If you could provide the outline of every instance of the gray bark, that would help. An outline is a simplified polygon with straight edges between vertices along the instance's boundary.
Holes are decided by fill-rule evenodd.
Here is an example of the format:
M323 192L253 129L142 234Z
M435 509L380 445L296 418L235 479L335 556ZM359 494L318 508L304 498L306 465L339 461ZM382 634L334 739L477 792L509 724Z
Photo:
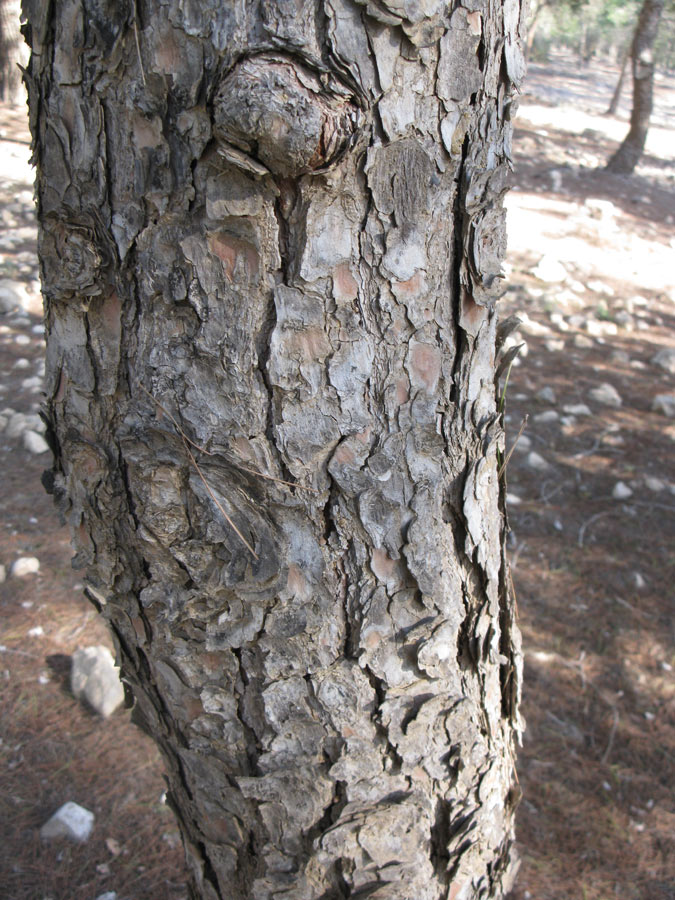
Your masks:
M633 76L633 100L630 129L625 139L610 159L606 167L607 171L622 174L631 174L642 156L646 141L653 102L653 87L654 65L653 49L665 0L644 0L636 28L631 51Z
M110 622L137 719L155 737L167 761L170 799L183 833L194 897L311 900L346 897L465 900L503 896L513 878L514 740L519 730L520 648L504 553L503 423L495 401L496 311L505 236L503 200L510 163L512 91L523 79L523 14L517 0L468 0L466 7L387 0L285 0L281 2L113 2L109 0L24 0L33 52L28 77L37 179L48 360L46 393L56 463L46 479L72 529L78 565L86 568L89 595Z

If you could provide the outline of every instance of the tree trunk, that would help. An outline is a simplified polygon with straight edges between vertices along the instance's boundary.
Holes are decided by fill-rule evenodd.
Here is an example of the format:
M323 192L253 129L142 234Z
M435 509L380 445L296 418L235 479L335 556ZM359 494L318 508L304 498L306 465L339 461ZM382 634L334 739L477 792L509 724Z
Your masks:
M612 116L616 114L621 96L627 66L631 51L631 47L629 45L622 54L622 60L620 73L610 104L605 114L605 115Z
M0 0L0 100L5 102L16 103L21 95L21 72L19 66L23 61L23 51L24 47L20 30L20 0Z
M631 51L633 72L633 102L630 129L625 139L606 166L607 171L622 174L631 174L642 155L645 145L652 108L653 82L654 69L653 48L657 36L658 26L665 0L644 0L638 21Z
M156 739L168 764L169 800L178 817L189 863L192 897L309 900L366 896L383 900L498 898L513 877L514 739L517 732L521 658L504 553L503 421L495 400L496 298L505 243L503 200L510 165L512 93L523 77L523 12L516 0L467 3L469 8L347 0L218 3L157 0L24 0L32 53L28 76L39 202L40 246L47 340L47 407L56 462L46 479L73 531L77 565L87 568L87 593L110 623L137 719Z

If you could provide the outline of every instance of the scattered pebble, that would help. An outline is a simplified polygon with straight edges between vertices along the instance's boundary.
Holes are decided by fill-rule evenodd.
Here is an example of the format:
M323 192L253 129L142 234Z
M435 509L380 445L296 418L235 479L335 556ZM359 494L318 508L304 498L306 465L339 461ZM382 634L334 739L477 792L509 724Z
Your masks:
M21 385L22 389L34 392L42 390L44 385L43 379L41 376L35 375L22 380Z
M596 402L606 406L618 408L622 405L622 398L612 384L605 382L590 390L589 397Z
M568 404L563 406L563 411L569 415L579 417L592 416L592 411L586 404L580 403L578 404Z
M106 891L96 897L96 900L117 900L118 894L114 891Z
M57 838L66 838L79 842L85 842L91 834L95 818L94 814L85 808L73 802L69 801L59 808L54 814L40 829L40 836L42 840L49 840Z
M513 506L520 505L522 501L520 497L514 493L508 492L506 497L507 505Z
M43 627L38 625L28 630L27 635L29 637L35 638L44 636L44 631Z
M554 410L547 410L537 414L533 417L533 421L539 424L548 424L559 421L559 414Z
M665 482L657 477L651 476L646 476L644 480L646 487L650 490L654 492L660 492L664 490L666 486Z
M654 355L650 360L651 364L659 367L670 373L675 375L675 349L669 348L663 348Z
M531 438L525 434L521 434L521 435L514 447L515 451L520 452L527 451L531 449L532 443Z
M656 395L653 400L651 406L652 411L661 413L669 418L675 418L675 393L673 393Z
M641 590L646 587L646 581L642 574L637 571L633 573L633 581L636 589Z
M40 561L35 557L20 557L11 564L9 574L13 577L24 577L30 574L36 574L40 568Z
M542 402L552 404L556 404L556 397L555 392L551 386L545 386L536 393L536 399Z
M526 462L529 467L539 471L547 471L550 467L549 463L539 454L535 451L531 451L526 458Z
M586 288L592 292L602 294L609 297L613 297L615 294L614 288L599 280L591 280L586 283Z
M547 283L557 283L565 281L568 275L567 271L560 261L553 256L549 255L545 255L539 262L536 267L531 270L533 275L538 279Z
M581 349L589 349L594 346L593 341L588 337L582 334L576 334L573 339L573 343L576 348Z
M24 346L30 344L31 340L29 336L21 333L15 335L14 340L15 343L21 346Z
M629 364L631 360L629 355L626 351L622 350L613 350L610 356L611 361L617 363L625 364Z
M565 343L563 339L557 339L549 338L544 343L545 348L549 353L562 352L565 347Z
M12 369L16 369L20 370L25 369L30 367L30 362L27 358L19 357L15 362Z
M85 700L100 716L107 717L113 713L124 700L124 690L119 678L119 671L109 650L104 646L99 645L81 649L72 654L71 689L75 697Z
M612 491L612 498L620 500L626 499L632 496L633 492L631 488L623 482L619 480L615 485Z
M39 455L48 452L50 448L43 436L31 430L25 430L22 435L22 441L24 448L34 455Z

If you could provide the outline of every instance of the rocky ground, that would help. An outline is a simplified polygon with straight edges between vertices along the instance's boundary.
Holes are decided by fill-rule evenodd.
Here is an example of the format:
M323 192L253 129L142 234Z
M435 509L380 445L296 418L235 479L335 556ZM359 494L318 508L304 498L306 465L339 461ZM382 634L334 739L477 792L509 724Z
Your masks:
M647 156L629 179L598 171L626 130L626 106L615 120L598 115L609 102L616 70L609 65L581 71L574 61L557 58L548 66L532 66L514 141L519 161L509 202L509 281L501 312L522 319L508 342L523 345L503 390L511 454L508 463L511 559L526 653L525 714L529 725L520 757L521 803L519 829L522 871L512 900L609 900L673 900L675 860L675 712L673 618L675 566L675 169L669 156L674 138L675 80L661 79ZM0 119L0 460L1 472L0 583L0 893L16 900L116 900L184 897L181 853L171 813L162 802L161 762L152 746L130 723L123 707L104 720L72 695L70 677L71 656L80 648L109 643L104 628L82 596L78 573L70 570L68 538L39 482L49 462L39 411L44 361L28 139L24 111L1 108ZM40 828L68 801L95 814L90 836L82 842L40 840Z

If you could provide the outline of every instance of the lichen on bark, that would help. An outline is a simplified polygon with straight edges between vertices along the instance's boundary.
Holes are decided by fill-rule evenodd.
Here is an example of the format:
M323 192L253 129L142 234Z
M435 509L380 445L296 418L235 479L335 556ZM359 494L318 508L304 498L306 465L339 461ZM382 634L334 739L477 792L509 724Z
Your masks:
M504 490L497 473L504 432L495 399L496 310L504 246L502 201L510 159L512 92L522 75L523 12L516 1L470 0L463 4L344 0L223 3L60 0L48 6L24 0L33 54L28 73L37 180L48 352L47 403L56 455L49 483L73 532L77 564L86 568L88 591L111 625L137 720L154 735L167 761L170 801L182 829L195 897L302 900L345 897L464 900L501 897L513 877L514 741L518 731L521 655L504 554Z

